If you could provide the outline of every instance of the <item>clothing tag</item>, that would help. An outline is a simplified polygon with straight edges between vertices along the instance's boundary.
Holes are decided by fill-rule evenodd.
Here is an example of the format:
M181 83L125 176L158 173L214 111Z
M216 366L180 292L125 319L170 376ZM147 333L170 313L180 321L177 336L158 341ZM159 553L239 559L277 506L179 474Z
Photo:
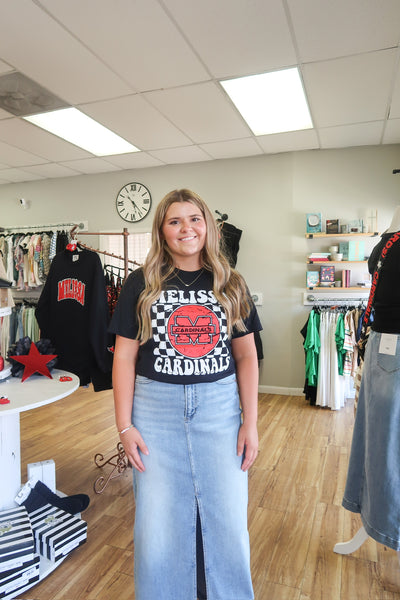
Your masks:
M74 262L78 261L80 257L78 256L80 255L73 255L72 257L72 261Z
M396 356L397 337L399 337L395 334L388 334L382 333L379 348L379 354L383 354L391 355Z

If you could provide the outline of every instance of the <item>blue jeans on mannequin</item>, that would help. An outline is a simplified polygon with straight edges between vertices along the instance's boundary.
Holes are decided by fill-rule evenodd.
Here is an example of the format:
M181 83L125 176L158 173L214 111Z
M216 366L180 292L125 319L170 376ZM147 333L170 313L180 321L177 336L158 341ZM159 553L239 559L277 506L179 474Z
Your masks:
M197 508L201 525L207 600L253 600L254 596L251 582L249 540L247 528L247 474L241 470L242 457L236 454L237 438L241 417L236 377L232 375L216 382L187 385L161 383L137 375L133 413L133 422L141 433L149 449L149 456L141 456L146 469L144 473L134 472L134 489L136 504L134 540L135 546L135 600L195 600L197 595L196 545Z

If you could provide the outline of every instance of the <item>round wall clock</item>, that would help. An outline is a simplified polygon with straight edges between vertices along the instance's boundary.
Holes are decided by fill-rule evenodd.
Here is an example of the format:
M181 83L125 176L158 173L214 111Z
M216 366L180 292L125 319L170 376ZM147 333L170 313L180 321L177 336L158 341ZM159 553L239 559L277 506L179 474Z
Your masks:
M135 182L131 182L122 187L118 193L116 199L116 208L118 213L123 220L131 223L140 221L149 213L151 206L151 195L149 189L141 183Z

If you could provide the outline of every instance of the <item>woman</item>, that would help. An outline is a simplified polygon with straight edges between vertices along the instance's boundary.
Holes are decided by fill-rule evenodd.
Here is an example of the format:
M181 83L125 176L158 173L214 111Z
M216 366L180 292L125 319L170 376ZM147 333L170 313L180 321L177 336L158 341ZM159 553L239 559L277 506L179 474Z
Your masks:
M256 458L258 449L257 419L258 366L253 332L262 329L243 278L231 268L219 249L219 231L210 211L202 199L190 190L182 189L168 193L157 207L153 223L152 246L143 268L135 271L126 279L110 328L116 335L113 375L116 423L126 454L134 469L134 489L136 506L134 540L135 548L135 600L196 600L196 522L201 524L206 587L207 600L253 600L249 561L249 544L247 528L247 471Z

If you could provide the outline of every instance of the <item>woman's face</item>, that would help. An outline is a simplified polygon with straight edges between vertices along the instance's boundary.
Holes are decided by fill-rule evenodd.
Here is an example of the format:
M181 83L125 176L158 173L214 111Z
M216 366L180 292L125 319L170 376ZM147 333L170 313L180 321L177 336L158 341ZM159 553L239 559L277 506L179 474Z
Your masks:
M173 258L175 266L183 269L194 270L201 267L200 255L205 243L207 230L205 220L201 211L196 205L188 201L184 202L175 202L170 205L165 216L161 231L167 245Z

